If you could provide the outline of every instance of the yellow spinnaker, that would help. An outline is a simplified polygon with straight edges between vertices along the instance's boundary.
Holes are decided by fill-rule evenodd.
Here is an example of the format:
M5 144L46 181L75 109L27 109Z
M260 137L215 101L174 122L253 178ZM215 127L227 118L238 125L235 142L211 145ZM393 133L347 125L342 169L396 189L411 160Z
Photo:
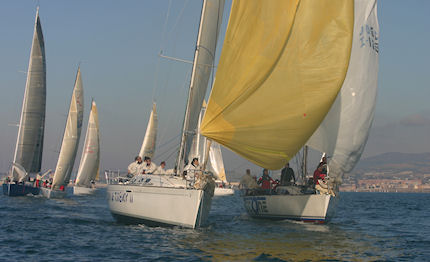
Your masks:
M351 50L354 15L354 0L273 0L267 1L255 0L233 1L230 18L213 89L209 101L207 110L201 126L201 134L216 141L256 164L269 169L280 169L302 147L325 117L341 87L346 74Z

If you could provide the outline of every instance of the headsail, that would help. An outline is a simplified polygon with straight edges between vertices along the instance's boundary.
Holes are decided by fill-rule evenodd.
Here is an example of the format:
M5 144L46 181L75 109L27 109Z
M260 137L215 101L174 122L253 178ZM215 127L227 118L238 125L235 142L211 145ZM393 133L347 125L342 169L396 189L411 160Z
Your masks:
M140 152L139 151L139 156L143 157L147 156L152 158L154 154L155 150L156 141L158 126L158 118L156 110L156 105L157 104L153 103L153 107L150 116L147 126L147 127L145 135Z
M83 89L80 69L78 68L76 79L71 101L67 120L62 143L58 161L56 166L52 188L55 189L59 188L61 185L66 186L68 184L74 164L79 142L81 132L83 117Z
M76 185L80 186L89 187L91 186L91 180L95 180L98 175L99 171L100 161L100 151L99 130L98 113L95 101L92 101L92 103L85 140L84 146L76 180Z
M39 172L41 168L44 134L46 106L46 66L44 41L38 9L37 10L34 27L34 31L27 76L25 91L22 108L18 133L13 162L18 164L24 168L26 172ZM16 172L12 172L16 180L20 178Z
M379 27L377 17L377 9L376 0L355 0L355 18L353 42L349 68L342 88L336 99L330 111L320 126L307 143L312 147L328 154L331 158L328 163L330 170L330 176L339 177L344 173L351 171L360 158L367 140L370 128L373 118L376 101L377 85L379 41Z
M200 111L206 92L215 57L215 50L222 19L225 0L204 0L203 5L202 12L194 60L188 99L186 109L182 135L180 150L178 158L178 167L180 172L183 166L184 159L188 159L190 149L194 135L195 135Z
M201 131L203 135L218 142L256 164L269 169L279 169L302 147L319 125L329 110L344 80L348 65L351 47L353 26L353 0L257 1L234 1L214 85L203 122Z

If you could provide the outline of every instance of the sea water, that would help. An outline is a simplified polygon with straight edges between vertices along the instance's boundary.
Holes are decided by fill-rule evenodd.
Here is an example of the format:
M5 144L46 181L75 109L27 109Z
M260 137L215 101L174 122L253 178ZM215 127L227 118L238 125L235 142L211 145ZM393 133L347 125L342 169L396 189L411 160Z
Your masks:
M110 213L107 205L105 189L100 189L94 196L74 196L70 194L66 199L56 200L39 197L0 197L0 261L192 261L312 261L316 260L345 261L430 261L430 194L384 193L341 193L335 217L327 224L321 225L287 221L277 221L253 219L247 215L240 196L214 197L208 226L195 230L177 227L168 228L160 227L148 227L144 225L125 225L116 223Z

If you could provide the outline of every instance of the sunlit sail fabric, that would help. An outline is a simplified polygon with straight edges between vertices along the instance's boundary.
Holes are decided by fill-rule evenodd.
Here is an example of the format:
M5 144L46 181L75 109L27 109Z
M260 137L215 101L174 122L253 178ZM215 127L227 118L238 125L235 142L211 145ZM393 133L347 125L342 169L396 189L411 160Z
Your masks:
M156 139L158 127L158 118L156 109L156 105L154 102L153 106L147 126L146 132L144 138L139 154L142 158L146 156L150 157L152 158L154 154L155 150Z
M344 173L351 171L360 158L365 146L373 119L376 101L378 66L379 38L379 28L377 16L377 9L376 0L355 0L355 15L354 34L349 68L342 88L333 106L320 126L308 142L310 146L329 155L329 160L330 176L335 177L339 177Z
M196 48L193 64L193 68L188 98L185 115L181 143L178 161L179 171L182 168L184 160L188 158L194 135L196 132L200 111L207 89L215 57L216 46L219 32L221 25L225 0L205 0L203 4L202 12Z
M74 88L71 101L67 120L63 138L59 157L55 171L52 188L56 189L63 185L66 186L69 182L71 174L74 164L78 147L81 132L83 117L83 89L80 69L78 69Z
M316 1L304 0L300 1L233 1L230 18L214 85L201 129L202 134L231 149L245 158L260 166L271 169L280 169L302 147L321 122L330 108L344 80L350 56L353 26L353 1L335 0Z
M35 21L33 38L28 69L26 84L16 145L14 157L14 163L18 164L24 168L26 172L39 172L41 168L44 134L46 106L46 66L44 41L38 9L37 11ZM16 180L19 176L16 172L12 172Z
M92 103L85 140L84 146L80 163L77 176L76 183L77 186L90 187L91 185L91 180L95 180L98 176L99 172L100 160L100 151L99 130L98 113L96 104L93 100Z

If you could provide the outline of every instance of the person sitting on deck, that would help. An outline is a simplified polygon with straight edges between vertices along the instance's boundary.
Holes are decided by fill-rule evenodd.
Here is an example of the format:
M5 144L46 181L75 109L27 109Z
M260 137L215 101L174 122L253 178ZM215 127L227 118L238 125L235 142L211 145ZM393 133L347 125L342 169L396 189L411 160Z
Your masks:
M193 158L191 164L189 164L185 167L184 171L186 171L186 176L188 180L194 180L195 176L201 173L201 169L199 165L199 161L198 158Z
M314 173L313 178L315 185L315 189L319 191L321 195L322 194L328 194L329 192L328 186L325 180L326 176L326 171L324 174L324 170L326 167L326 163L325 165L322 161L318 166Z
M157 167L151 160L151 158L147 156L145 156L144 159L145 164L143 166L143 170L142 174L152 174L156 171Z
M276 182L269 176L268 169L263 169L263 173L262 178L261 176L257 182L257 184L261 185L262 190L271 191L273 183L274 184L276 184Z
M153 174L166 174L166 173L165 169L164 169L166 165L165 160L164 162L163 160L154 172Z
M142 159L140 156L136 156L135 159L135 161L131 163L128 167L128 172L127 176L128 178L132 178L132 177L142 173L143 169Z

